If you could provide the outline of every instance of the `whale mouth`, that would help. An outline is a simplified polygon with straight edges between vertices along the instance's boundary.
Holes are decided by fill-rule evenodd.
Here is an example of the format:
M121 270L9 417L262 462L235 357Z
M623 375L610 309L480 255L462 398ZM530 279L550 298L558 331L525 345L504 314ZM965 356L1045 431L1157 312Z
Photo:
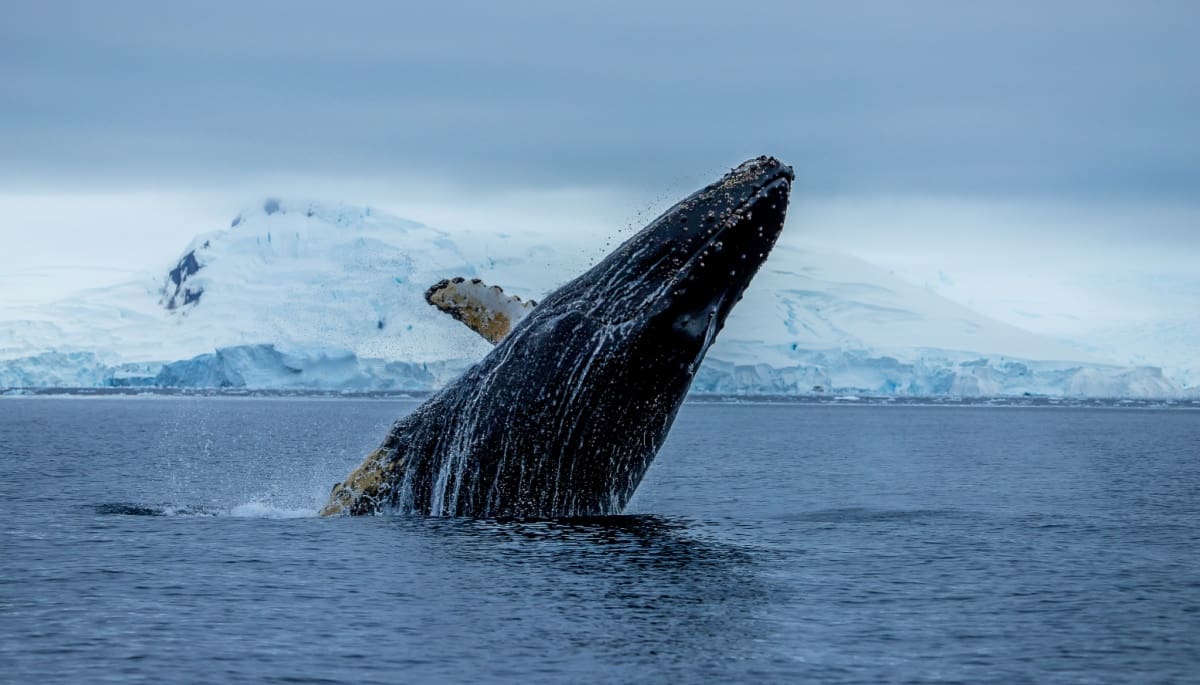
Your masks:
M692 365L694 372L734 306L741 300L743 292L766 259L782 231L793 177L792 168L780 165L775 171L749 190L746 197L718 223L710 228L703 242L691 251L668 284L670 296L663 304L673 315L672 329L700 343L700 351Z

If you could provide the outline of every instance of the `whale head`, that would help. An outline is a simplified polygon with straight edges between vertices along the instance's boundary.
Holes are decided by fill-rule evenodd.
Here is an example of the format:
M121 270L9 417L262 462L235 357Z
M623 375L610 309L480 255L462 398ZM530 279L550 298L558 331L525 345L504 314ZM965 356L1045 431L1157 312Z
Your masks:
M531 334L540 327L549 329L578 325L623 338L625 345L613 344L609 351L617 356L631 354L637 349L663 361L670 359L686 367L689 377L693 374L733 308L775 244L785 220L793 174L792 168L771 157L760 157L739 165L719 180L677 203L588 271L559 289L540 304L541 315L528 322Z

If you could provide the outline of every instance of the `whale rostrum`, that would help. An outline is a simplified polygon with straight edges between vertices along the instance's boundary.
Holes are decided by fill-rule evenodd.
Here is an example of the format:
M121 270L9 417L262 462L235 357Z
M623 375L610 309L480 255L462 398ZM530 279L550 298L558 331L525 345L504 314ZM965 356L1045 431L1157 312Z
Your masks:
M706 352L772 248L783 227L793 175L791 168L768 156L744 162L717 181L677 203L586 272L557 289L538 304L504 294L499 288L459 278L438 283L426 293L427 300L496 344L484 358L392 426L382 443L341 483L335 485L322 515L396 512L460 516L538 518L616 514L622 511L660 448Z

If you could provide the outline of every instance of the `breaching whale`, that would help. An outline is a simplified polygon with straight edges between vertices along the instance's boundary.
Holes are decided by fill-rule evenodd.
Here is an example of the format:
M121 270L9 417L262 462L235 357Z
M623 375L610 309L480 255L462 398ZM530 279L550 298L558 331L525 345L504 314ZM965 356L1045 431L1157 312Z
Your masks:
M694 376L724 321L769 253L783 227L794 172L775 158L762 157L742 163L718 181L680 201L594 266L535 305L497 296L491 305L457 287L463 279L441 282L426 297L498 344L485 358L410 413L395 422L384 440L344 482L335 485L323 515L376 513L384 510L451 516L542 518L620 514L665 439Z

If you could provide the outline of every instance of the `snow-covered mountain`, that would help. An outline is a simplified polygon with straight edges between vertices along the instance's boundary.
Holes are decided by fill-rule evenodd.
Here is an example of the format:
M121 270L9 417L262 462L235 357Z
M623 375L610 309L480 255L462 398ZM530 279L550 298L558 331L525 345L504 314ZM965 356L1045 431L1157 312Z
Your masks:
M711 392L799 393L819 388L880 394L988 396L1039 395L1102 397L1171 397L1181 392L1154 367L1126 367L1102 363L1077 348L991 319L849 255L779 246L751 286L751 292L732 314L703 374L696 386Z
M446 322L420 299L424 287L449 273L472 273L473 267L447 234L414 222L374 214L373 210L308 203L289 205L273 199L235 218L228 229L197 236L169 266L139 281L86 292L52 306L4 311L0 335L0 354L9 357L45 350L95 352L107 361L181 360L226 347L273 343L289 352L350 351L357 355L419 362L477 358L487 347Z
M160 271L137 281L81 293L51 306L0 309L0 387L128 386L371 389L432 389L487 353L488 343L424 302L424 288L447 276L479 277L536 300L585 268L594 256L541 241L495 235L451 234L361 207L271 199L236 216L227 229L199 236ZM789 394L823 392L924 395L1037 395L1112 397L1173 397L1186 393L1154 368L1105 365L1072 347L987 318L849 255L779 246L730 318L694 386L700 392Z

